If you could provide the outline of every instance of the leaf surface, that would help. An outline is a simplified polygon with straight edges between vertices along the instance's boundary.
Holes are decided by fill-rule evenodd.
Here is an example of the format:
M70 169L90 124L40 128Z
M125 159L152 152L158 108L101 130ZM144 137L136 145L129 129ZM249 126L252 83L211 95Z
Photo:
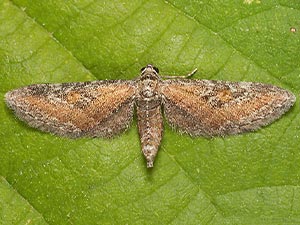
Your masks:
M222 138L194 138L179 134L165 124L164 138L153 170L148 170L140 150L136 121L127 132L113 139L84 139L72 140L58 137L35 130L16 119L2 100L0 106L0 175L2 179L0 186L0 205L2 221L33 221L39 224L216 224L300 224L300 199L299 102L278 121L256 132ZM300 24L300 5L298 1L259 1L255 0L223 1L152 0L148 1L127 0L107 1L75 1L1 0L0 5L0 92L2 97L9 90L34 83L54 83L103 79L134 79L139 73L140 68L150 63L160 68L161 74L174 75L185 75L197 67L200 71L192 78L261 82L274 84L293 91L298 96L300 85Z

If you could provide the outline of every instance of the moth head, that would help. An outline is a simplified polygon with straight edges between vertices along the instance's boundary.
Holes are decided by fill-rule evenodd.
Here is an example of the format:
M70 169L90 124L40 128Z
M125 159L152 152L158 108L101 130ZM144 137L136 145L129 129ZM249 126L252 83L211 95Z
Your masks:
M142 68L141 71L142 75L143 74L146 72L151 72L149 73L153 72L151 73L155 72L157 75L159 73L159 69L156 67L150 64L146 65L148 66Z

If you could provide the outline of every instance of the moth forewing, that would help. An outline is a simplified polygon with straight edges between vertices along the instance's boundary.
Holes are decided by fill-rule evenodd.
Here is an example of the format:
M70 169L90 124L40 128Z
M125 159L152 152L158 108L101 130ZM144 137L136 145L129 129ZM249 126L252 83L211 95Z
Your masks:
M248 82L234 82L206 80L195 80L180 79L176 80L168 80L163 83L162 91L164 107L164 113L167 119L170 124L191 135L196 136L223 136L231 134L236 134L255 130L272 122L277 119L291 107L295 101L295 96L290 92L281 88L267 84Z
M76 138L85 136L92 137L111 137L125 130L129 125L133 117L134 98L135 88L133 81L126 81L117 80L113 81L99 81L55 84L38 84L28 86L8 92L5 97L8 106L16 113L17 117L26 122L31 126L46 132L50 132L62 136Z

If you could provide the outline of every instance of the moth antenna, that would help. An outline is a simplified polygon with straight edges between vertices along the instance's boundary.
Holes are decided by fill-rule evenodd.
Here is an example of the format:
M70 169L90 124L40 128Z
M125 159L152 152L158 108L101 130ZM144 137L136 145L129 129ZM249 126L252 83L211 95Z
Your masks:
M193 71L186 75L180 76L174 76L164 75L160 75L164 78L169 79L175 79L179 78L184 79L189 78L194 75L197 71L199 69L195 68Z

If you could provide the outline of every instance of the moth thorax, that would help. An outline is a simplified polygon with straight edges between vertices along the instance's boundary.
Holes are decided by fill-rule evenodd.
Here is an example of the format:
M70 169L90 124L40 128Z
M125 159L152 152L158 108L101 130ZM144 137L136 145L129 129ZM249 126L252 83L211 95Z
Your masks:
M158 91L158 80L154 79L146 78L147 79L140 80L139 89L139 91L140 95L146 98L150 98L156 95L157 95Z

